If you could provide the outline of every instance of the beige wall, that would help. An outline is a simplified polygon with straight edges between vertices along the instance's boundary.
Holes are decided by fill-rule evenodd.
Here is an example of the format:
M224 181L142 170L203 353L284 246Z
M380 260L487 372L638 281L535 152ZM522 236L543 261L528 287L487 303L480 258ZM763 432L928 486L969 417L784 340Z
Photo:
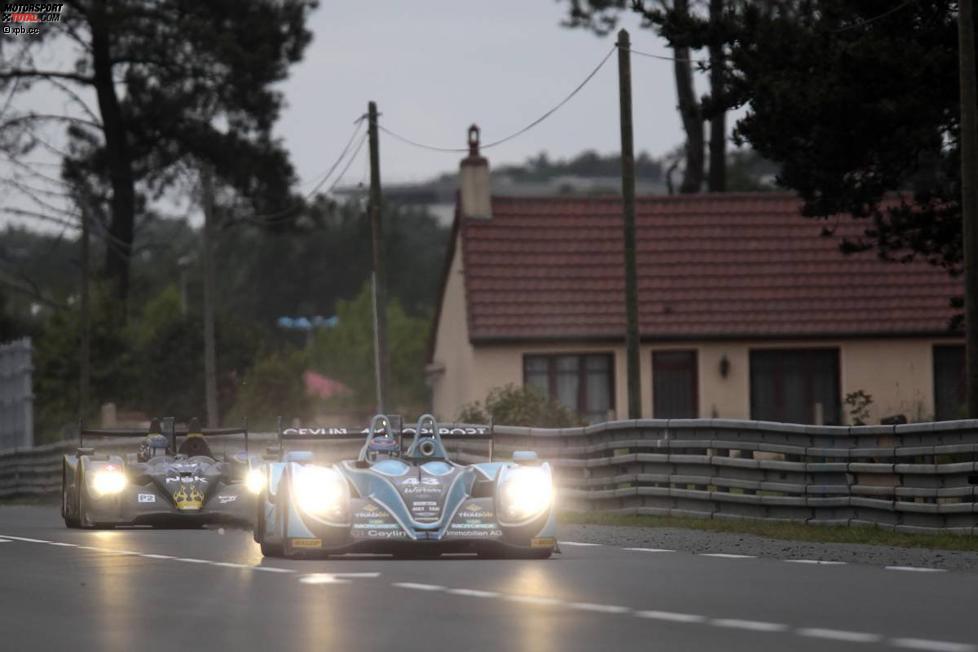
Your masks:
M953 338L894 338L827 341L800 340L771 343L748 341L685 343L641 347L642 412L645 417L652 416L651 352L655 350L694 349L698 352L699 416L741 419L750 418L749 373L749 353L752 348L838 348L840 352L840 400L848 393L861 390L873 396L868 422L876 422L883 416L902 414L915 421L930 419L934 413L932 351L935 344L961 342ZM624 347L581 342L550 345L482 345L474 348L469 341L465 305L461 242L457 241L447 283L435 345L430 381L432 385L434 414L440 419L453 419L467 402L484 401L490 389L510 383L521 385L523 380L523 354L571 353L614 353L615 412L618 419L627 417L626 363ZM720 361L725 355L730 364L727 378L720 377Z

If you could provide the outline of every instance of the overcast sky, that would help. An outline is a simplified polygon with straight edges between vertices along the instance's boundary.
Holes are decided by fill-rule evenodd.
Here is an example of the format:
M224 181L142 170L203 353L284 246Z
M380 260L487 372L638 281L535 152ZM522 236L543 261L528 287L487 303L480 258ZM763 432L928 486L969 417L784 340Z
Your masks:
M415 2L380 0L369 2L323 2L310 18L314 39L283 89L289 102L276 131L284 137L302 181L311 181L328 168L351 134L354 119L365 112L368 99L377 101L383 125L415 140L440 146L464 147L467 127L474 122L480 125L485 143L508 134L540 116L577 86L613 46L613 36L600 38L586 31L560 27L568 3L551 0L496 0L492 2L464 2L457 0L419 0ZM570 157L588 148L607 153L619 150L619 131L616 60L613 56L586 88L552 117L520 138L486 152L492 164L521 161L544 150L554 157ZM661 155L683 141L670 62L634 56L632 60L636 150ZM456 167L460 155L420 151L381 135L382 177L389 181L422 180ZM634 49L669 55L661 39L628 14L623 24L630 30ZM363 159L352 165L345 181L359 181L366 169Z
M584 30L561 28L568 4L554 0L496 0L490 3L453 0L373 0L323 1L309 19L314 39L282 88L287 104L275 129L289 150L304 191L308 191L336 159L370 100L378 102L382 125L412 139L438 146L464 147L468 126L475 121L481 128L484 143L506 136L530 123L559 102L585 78L611 49L614 37L598 37ZM552 158L570 157L590 148L608 154L619 150L617 60L613 55L586 87L563 108L531 131L486 153L492 165L521 162L545 150ZM683 142L676 101L671 62L632 55L636 151L661 155ZM422 151L381 134L382 180L388 183L424 180L442 172L456 170L460 154ZM18 109L32 108L46 114L73 111L64 96L41 84L28 96L17 96ZM628 12L621 23L631 31L633 49L669 56L670 52L651 30L639 28L638 19ZM55 176L58 172L58 155L39 147L26 161ZM341 182L344 186L367 179L366 146ZM72 56L61 48L42 53L40 63L50 68L69 68ZM45 129L47 141L56 147L63 144L63 127ZM29 208L37 207L8 193L3 203ZM0 162L0 171L7 175L14 167ZM193 220L199 211L188 205L187 213ZM702 94L706 81L698 74L697 83ZM85 98L95 108L94 93Z

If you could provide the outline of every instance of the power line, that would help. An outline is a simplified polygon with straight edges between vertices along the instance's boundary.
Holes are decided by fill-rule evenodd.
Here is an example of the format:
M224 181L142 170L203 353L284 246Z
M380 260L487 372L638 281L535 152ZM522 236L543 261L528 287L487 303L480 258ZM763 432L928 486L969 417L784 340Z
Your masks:
M831 31L831 33L840 33L846 31L863 27L882 19L915 3L918 0L905 0L905 1L894 7L878 15Z
M292 218L291 213L301 207L302 203L312 198L322 187L345 158L351 146L362 128L363 116L355 121L355 128L338 157L319 181L309 192L304 195L302 202L297 202L291 206L271 213L256 215L244 215L241 219L255 224L266 225L288 220ZM362 145L365 136L363 136L357 148L357 153ZM343 171L344 174L349 165L349 161ZM355 152L350 161L357 156ZM329 191L336 186L335 182Z
M705 64L709 62L704 59L685 58L679 57L674 57L663 55L658 55L637 50L630 48L628 52L641 56L659 60L677 62L688 62L698 64Z
M543 122L566 104L583 89L600 70L616 50L618 46L613 46L593 70L565 97L558 103L539 117L520 129L502 138L480 145L480 149L488 149L505 143L523 134ZM379 129L396 139L413 146L431 151L455 153L462 153L467 152L469 148L456 148L435 146L423 143L399 134L380 124Z

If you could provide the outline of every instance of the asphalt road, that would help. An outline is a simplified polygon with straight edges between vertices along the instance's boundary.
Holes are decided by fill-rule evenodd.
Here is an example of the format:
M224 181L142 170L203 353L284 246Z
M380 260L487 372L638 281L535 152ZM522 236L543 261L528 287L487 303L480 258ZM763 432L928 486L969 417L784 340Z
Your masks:
M378 557L317 561L264 560L248 532L235 530L66 530L52 506L0 506L0 649L12 651L66 649L108 652L199 650L530 650L536 652L575 650L931 650L941 652L978 652L978 572L908 570L873 566L719 556L563 542L563 553L547 561L480 560L456 558L428 561L399 561Z

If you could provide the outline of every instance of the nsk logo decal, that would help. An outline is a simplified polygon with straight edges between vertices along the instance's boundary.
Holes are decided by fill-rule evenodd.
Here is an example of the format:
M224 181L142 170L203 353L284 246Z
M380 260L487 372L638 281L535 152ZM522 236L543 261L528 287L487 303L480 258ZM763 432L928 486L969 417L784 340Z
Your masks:
M156 496L153 494L145 494L141 493L137 495L137 499L138 503L156 503Z

